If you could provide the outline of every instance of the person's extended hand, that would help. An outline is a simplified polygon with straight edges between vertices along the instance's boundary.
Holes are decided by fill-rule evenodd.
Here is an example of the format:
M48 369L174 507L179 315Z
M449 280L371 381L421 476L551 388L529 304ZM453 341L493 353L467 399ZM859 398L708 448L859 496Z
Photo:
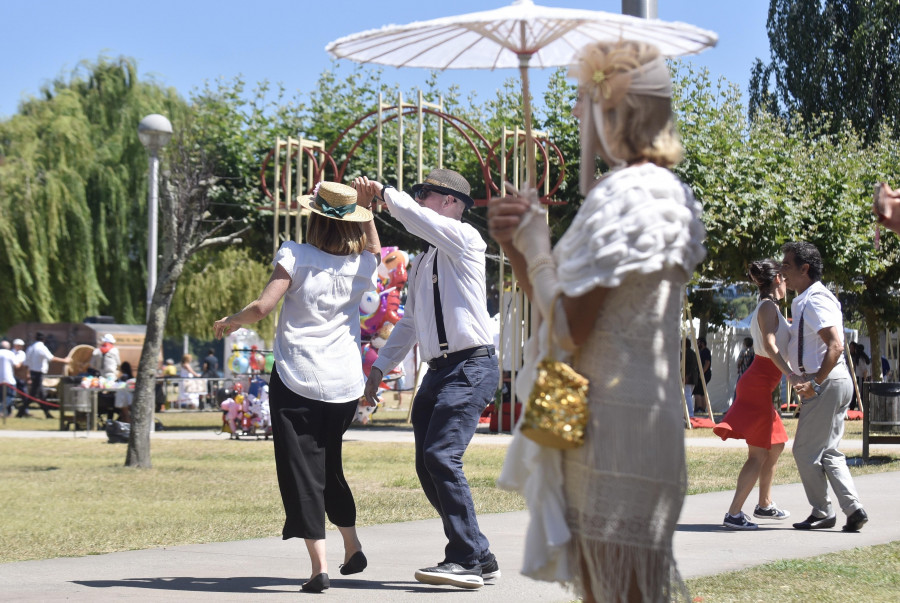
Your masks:
M362 207L369 209L374 209L373 204L377 205L377 199L382 196L383 185L379 182L370 180L365 176L358 176L350 184L357 192L357 204Z
M490 235L500 244L512 244L512 239L523 217L531 208L531 200L518 194L518 190L509 183L504 183L508 194L502 197L492 197L488 206L488 223Z
M378 402L377 396L378 388L383 378L383 373L379 368L372 367L366 382L364 393L364 406L376 406Z
M214 326L215 338L220 339L224 336L228 335L239 329L242 325L228 321L230 317L224 317L216 322L215 320Z
M547 222L547 212L540 204L537 192L533 187L528 186L520 191L507 182L505 185L508 192L512 195L525 200L530 208L522 216L512 238L512 243L517 250L522 253L531 266L531 259L551 255L550 231Z
M887 183L882 182L873 199L872 211L876 215L878 222L896 233L900 234L900 190L894 190L889 187Z
M812 387L811 381L805 381L793 386L795 391L801 399L808 400L817 396L816 392Z

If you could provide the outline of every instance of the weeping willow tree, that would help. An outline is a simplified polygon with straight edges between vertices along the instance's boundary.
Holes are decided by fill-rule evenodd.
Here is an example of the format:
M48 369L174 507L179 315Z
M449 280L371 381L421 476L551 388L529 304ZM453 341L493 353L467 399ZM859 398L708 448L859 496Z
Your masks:
M154 84L138 82L135 62L126 58L112 60L102 57L95 63L83 63L67 78L59 78L43 88L39 97L24 101L16 115L0 124L0 269L0 282L4 282L4 312L0 313L0 330L19 322L81 321L86 315L107 314L124 323L142 322L145 314L146 202L147 154L137 138L137 123L148 113L165 113L176 123L189 109L173 89L165 90Z

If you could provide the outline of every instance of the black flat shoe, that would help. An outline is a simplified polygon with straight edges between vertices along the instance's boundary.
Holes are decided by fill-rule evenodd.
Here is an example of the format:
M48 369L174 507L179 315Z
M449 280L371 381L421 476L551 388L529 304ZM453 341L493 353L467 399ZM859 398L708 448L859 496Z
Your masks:
M329 588L330 586L330 581L327 573L320 573L300 587L303 592L314 593L320 593Z
M847 532L858 532L868 520L868 517L864 509L860 508L848 517L846 525L842 526L842 531Z
M822 518L817 517L814 515L810 515L807 519L802 522L792 524L794 528L800 530L809 530L833 528L836 524L836 516L832 515L828 517Z
M362 572L367 566L367 559L362 551L356 551L345 564L340 565L340 573L343 575L349 575Z

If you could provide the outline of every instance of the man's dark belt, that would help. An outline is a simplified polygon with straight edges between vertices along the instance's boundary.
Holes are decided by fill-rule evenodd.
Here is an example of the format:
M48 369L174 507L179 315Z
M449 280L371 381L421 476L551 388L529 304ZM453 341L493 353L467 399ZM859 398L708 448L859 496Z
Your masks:
M495 350L493 345L484 345L446 354L446 355L431 359L427 363L430 369L435 370L452 366L471 358L490 357L495 355Z

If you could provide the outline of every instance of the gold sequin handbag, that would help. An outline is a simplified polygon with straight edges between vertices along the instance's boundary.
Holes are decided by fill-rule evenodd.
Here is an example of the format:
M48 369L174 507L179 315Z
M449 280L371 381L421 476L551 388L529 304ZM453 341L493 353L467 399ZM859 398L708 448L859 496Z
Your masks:
M551 305L550 314L548 318L548 339L550 350L545 358L539 363L535 380L525 408L521 428L523 435L543 446L559 449L577 448L583 444L585 431L589 418L588 398L588 379L578 373L569 365L554 358L552 338L553 326L553 313L557 297Z

